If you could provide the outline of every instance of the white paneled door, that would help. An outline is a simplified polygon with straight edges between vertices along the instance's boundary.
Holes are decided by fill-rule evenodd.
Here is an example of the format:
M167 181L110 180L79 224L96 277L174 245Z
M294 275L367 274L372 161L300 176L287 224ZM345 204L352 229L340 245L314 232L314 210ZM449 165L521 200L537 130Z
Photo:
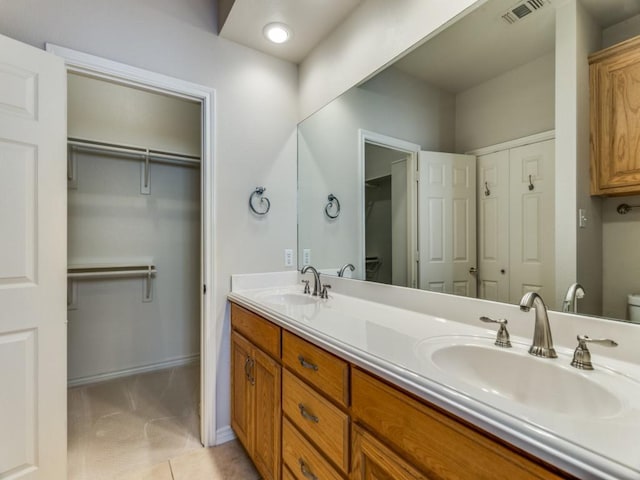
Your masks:
M512 148L509 153L510 161L510 211L509 215L510 233L510 278L511 292L509 302L518 303L524 294L532 290L547 298L553 298L555 291L555 237L554 233L555 219L555 140L548 140L543 142Z
M0 35L0 478L51 480L66 479L66 153L66 72L62 59Z
M478 157L477 164L478 231L478 298L502 302L510 302L510 291L509 276L511 271L509 263L509 197L510 193L509 170L509 150L503 150Z
M554 264L554 223L555 219L554 140L547 140L478 156L478 271L479 298L518 304L524 293L534 291L546 297L554 294L555 275Z
M476 266L476 156L420 151L419 156L418 220L419 252L419 288L423 289L472 297L476 297L477 285L475 274Z

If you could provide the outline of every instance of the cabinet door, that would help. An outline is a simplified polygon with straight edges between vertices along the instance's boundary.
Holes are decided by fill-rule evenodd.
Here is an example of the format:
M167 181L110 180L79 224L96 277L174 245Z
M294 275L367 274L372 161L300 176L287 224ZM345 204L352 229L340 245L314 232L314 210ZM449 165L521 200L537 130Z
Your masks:
M281 366L259 349L255 349L252 375L255 379L254 392L255 412L253 460L265 480L275 480L280 478L281 416Z
M360 427L355 426L353 431L354 435L353 448L353 461L352 480L426 480L427 478L412 467L406 462Z
M250 455L253 455L253 429L252 425L254 421L253 416L253 393L251 372L251 368L253 360L251 354L252 346L248 341L234 331L231 336L231 387L232 391L231 402L231 425L238 438Z
M591 186L592 195L637 194L640 190L640 156L639 152L640 138L637 132L640 127L638 76L640 75L640 38L636 37L593 54L589 57L590 69Z

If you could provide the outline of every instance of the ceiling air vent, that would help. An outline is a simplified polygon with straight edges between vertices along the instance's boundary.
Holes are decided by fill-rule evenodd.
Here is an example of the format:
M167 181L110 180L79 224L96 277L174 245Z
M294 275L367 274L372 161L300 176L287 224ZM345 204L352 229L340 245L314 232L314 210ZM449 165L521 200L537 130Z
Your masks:
M549 0L525 0L515 5L505 12L501 17L509 24L513 24L527 16L544 7L549 5Z

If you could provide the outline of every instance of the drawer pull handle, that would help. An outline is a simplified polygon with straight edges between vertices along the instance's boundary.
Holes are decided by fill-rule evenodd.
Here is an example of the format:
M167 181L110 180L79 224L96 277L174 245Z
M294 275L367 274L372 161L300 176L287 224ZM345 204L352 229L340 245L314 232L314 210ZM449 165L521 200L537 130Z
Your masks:
M252 370L254 366L254 362L248 354L247 356L244 369L248 381L249 381L251 385L255 385L255 379L251 373L251 369Z
M246 377L249 381L250 377L250 370L249 372L250 367L251 357L248 355L247 355L244 368Z
M315 423L319 423L319 419L317 416L310 414L302 403L299 403L298 406L301 416L307 420L311 421Z
M299 460L299 463L301 472L304 476L310 480L318 480L318 477L312 473L309 469L307 465L301 457Z
M298 355L298 359L302 367L315 371L318 371L318 366L312 363L306 361L302 355Z

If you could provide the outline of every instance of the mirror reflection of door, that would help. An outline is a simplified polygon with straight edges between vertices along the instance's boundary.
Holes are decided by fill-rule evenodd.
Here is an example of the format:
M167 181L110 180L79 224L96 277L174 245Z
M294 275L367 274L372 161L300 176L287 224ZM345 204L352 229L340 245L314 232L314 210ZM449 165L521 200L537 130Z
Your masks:
M419 272L419 287L426 290L475 297L477 288L476 265L476 157L472 155L420 151L418 163L419 176L418 199L418 249L420 253Z
M387 147L365 142L365 252L366 280L402 286L412 286L410 262L412 257L409 251L412 212L411 197L411 155L406 152Z

